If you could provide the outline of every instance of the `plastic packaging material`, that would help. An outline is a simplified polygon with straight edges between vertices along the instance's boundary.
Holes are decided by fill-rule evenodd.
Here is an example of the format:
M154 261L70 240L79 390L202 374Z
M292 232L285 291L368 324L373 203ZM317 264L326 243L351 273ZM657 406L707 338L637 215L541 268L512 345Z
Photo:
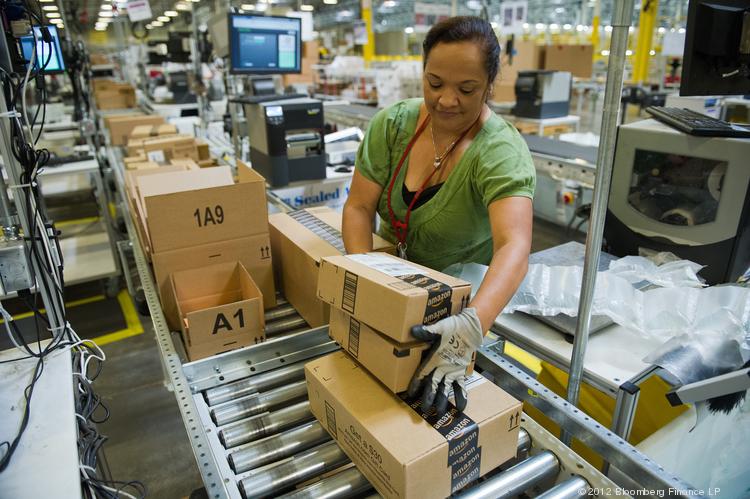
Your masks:
M676 258L672 253L659 253L650 259L639 256L627 256L612 262L609 268L609 274L621 277L634 284L643 281L647 281L655 285L663 287L701 287L705 286L697 274L703 267L696 263L686 260L671 260L669 256Z

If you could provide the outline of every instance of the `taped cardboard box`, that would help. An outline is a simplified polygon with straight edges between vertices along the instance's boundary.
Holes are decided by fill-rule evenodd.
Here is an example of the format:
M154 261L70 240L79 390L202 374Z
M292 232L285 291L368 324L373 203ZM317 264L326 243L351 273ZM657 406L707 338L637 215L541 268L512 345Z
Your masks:
M130 108L136 107L136 99L135 90L132 86L124 84L107 90L95 90L94 92L97 108L103 110Z
M179 330L180 326L176 302L171 290L169 276L174 272L228 262L239 261L245 268L262 293L265 309L276 307L276 297L269 237L267 233L253 236L195 246L182 249L153 253L152 258L155 280L165 317L171 330Z
M456 314L468 305L470 298L471 284L465 281L401 259L385 253L369 253L365 254L325 257L321 261L318 284L318 297L325 302L348 313L360 321L401 343L413 341L410 331L413 326L421 324L431 324L450 315Z
M122 146L127 144L130 134L135 127L141 125L150 125L165 124L164 116L158 115L131 114L119 116L110 116L104 117L104 122L110 133L110 144L117 146Z
M208 347L210 355L238 347L265 341L265 326L262 295L241 262L231 262L175 272L171 276L170 280L173 293L177 301L178 312L181 319L183 338L190 360L195 360L205 352L196 350L201 346Z
M268 222L265 183L257 181L234 184L229 166L208 168L138 178L138 188L146 217L152 248L154 253L268 233Z
M322 257L345 254L345 250L341 233L342 214L326 207L318 207L286 213L273 214L269 217L272 251L274 258L274 271L287 299L311 327L317 327L327 324L329 320L329 305L317 299L318 268ZM387 241L373 234L373 244L376 251L393 251L393 246Z
M355 359L372 375L376 378L387 388L394 393L401 393L407 389L410 381L420 364L423 352L431 346L424 342L416 341L408 343L398 343L338 309L332 308L330 313L329 336L335 341L351 356Z
M441 499L449 496L515 456L522 409L521 403L491 382L476 373L467 381L468 405L460 414L451 403L445 416L437 418L433 411L426 415L420 410L421 398L405 401L391 393L344 352L339 351L306 363L305 370L311 411L337 442L341 448L383 497L405 499Z
M180 150L183 148L193 148L197 154L194 137L183 134L160 137L153 137L141 139L133 139L128 141L127 149L128 155L135 155L142 154L155 161L162 163L167 162L173 157L172 153L174 149Z

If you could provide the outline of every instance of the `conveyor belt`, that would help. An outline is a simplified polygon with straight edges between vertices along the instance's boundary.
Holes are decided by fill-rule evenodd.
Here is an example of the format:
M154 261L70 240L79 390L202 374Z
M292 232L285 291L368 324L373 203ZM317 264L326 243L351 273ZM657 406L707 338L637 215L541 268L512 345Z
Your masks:
M592 165L596 165L598 148L594 146L588 146L535 135L523 135L531 153L538 154L570 160L580 160Z
M217 461L217 466L224 474L224 481L237 488L227 487L232 497L257 497L332 498L364 497L374 494L373 488L311 414L307 400L303 368L307 359L254 375L231 381L194 393L193 397ZM577 497L571 493L572 486L552 488L562 475L560 460L550 450L532 448L532 440L528 432L522 429L519 435L517 463L506 470L497 470L481 481L462 491L469 498L506 497L525 491L554 493L556 498ZM581 477L574 484L587 483ZM288 342L293 343L296 337L290 336ZM289 334L281 329L280 335Z

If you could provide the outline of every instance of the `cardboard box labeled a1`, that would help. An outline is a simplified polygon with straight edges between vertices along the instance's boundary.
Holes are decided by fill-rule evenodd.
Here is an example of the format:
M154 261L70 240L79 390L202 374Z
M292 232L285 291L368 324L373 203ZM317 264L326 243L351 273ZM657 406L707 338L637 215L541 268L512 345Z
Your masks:
M456 314L469 304L471 289L471 284L462 280L384 253L369 253L365 254L326 257L321 260L318 284L318 297L325 302L348 313L357 319L398 342L403 343L415 340L410 331L413 326L421 324L431 324L450 315Z
M244 182L234 184L229 167L221 166L138 178L138 187L145 214L153 253L165 251L268 233L268 221L265 182Z
M332 308L330 313L329 336L335 341L350 355L354 358L371 374L391 391L397 393L405 391L408 387L410 381L420 364L423 352L431 346L427 343L416 341L408 343L398 343L338 309Z
M311 411L380 494L386 498L413 499L441 499L449 496L515 456L521 419L522 404L488 380L477 374L472 375L467 382L468 403L464 412L459 412L451 404L445 417L437 418L433 410L426 414L421 411L421 397L405 401L391 393L344 352L339 351L306 363L305 370Z
M345 252L341 232L342 214L326 207L318 207L287 213L272 214L269 219L272 249L277 282L281 283L286 298L312 328L327 324L329 320L329 305L317 299L318 268L321 257L339 255ZM393 246L387 241L373 234L373 243L375 251L384 251L393 250Z
M212 350L226 351L237 347L265 341L265 326L262 295L243 265L239 262L231 262L176 272L171 275L172 290L176 298L185 345L191 360L196 360L190 349L206 345Z
M252 236L206 244L180 249L155 253L151 256L154 272L156 285L160 295L161 303L167 323L171 330L180 330L180 325L176 302L171 290L169 276L174 272L222 263L237 261L241 262L263 295L264 308L268 309L276 306L276 298L269 235L265 233Z

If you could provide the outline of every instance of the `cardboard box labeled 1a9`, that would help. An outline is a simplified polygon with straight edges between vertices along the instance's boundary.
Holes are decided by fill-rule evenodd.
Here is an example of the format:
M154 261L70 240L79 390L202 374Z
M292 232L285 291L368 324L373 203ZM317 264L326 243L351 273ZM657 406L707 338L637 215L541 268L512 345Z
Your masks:
M190 359L195 360L198 352L207 356L265 341L265 325L262 294L240 262L234 262L175 272L171 276L171 283L182 325L183 340Z
M343 310L367 325L401 343L415 340L410 331L414 325L430 324L461 311L470 302L471 284L462 280L384 253L368 253L323 258L320 267L318 285L318 297L333 307Z
M431 345L424 342L416 341L408 343L398 343L386 336L379 333L367 325L357 320L348 314L333 307L330 312L329 336L335 341L350 355L355 359L387 388L394 393L400 393L407 389L410 381L420 364L423 352Z
M420 396L415 400L403 400L390 392L346 354L339 351L306 363L305 370L311 411L351 460L383 497L405 499L444 499L516 456L522 409L521 403L484 377L474 373L467 382L468 405L462 413L451 405L445 415L438 418L434 412L422 413Z

